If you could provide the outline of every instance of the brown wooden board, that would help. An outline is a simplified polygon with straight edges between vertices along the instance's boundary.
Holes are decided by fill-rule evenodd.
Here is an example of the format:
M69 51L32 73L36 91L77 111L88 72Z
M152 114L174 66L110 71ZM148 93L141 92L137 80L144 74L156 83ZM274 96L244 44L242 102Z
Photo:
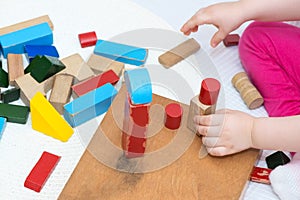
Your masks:
M199 152L201 145L201 139L190 131L187 127L188 106L182 103L183 111L182 124L178 130L170 130L164 127L164 106L174 101L157 95L153 95L153 101L151 105L149 131L146 148L146 154L142 158L126 159L121 149L121 131L123 120L123 114L126 88L122 87L87 148L77 166L59 197L61 200L66 199L133 200L140 199L171 200L178 199L182 200L207 199L211 200L220 199L224 200L239 199L248 179L260 151L252 149L234 155L223 157L215 157L209 156L199 159Z

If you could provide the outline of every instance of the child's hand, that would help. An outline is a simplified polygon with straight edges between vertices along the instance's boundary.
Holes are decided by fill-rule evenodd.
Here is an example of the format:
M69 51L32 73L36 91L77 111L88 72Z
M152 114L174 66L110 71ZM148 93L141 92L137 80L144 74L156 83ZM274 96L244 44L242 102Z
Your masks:
M252 143L251 132L254 121L254 117L242 112L233 110L226 109L217 111L216 114L202 116L198 115L194 117L194 122L196 126L198 133L202 135L202 142L206 147L209 154L216 156L222 156L239 152L247 149L253 146Z
M240 2L228 2L224 3L220 3L206 7L201 9L190 19L184 24L181 30L185 35L190 35L191 32L198 32L198 25L211 24L215 26L219 29L214 35L211 40L211 47L215 47L231 32L236 29L245 21L243 16L243 12Z

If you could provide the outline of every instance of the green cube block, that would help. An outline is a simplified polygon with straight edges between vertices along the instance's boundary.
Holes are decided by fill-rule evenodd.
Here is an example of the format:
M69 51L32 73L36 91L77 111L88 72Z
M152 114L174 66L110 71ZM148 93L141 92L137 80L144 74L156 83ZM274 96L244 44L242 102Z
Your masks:
M30 109L30 108L26 106L14 105L12 104L0 103L0 117L3 117L7 119L7 122L17 123L22 124L26 124L29 115Z
M0 87L2 87L7 88L9 84L8 77L8 73L4 70L1 68L0 69Z
M25 71L25 73L30 73L33 78L38 82L40 83L59 72L60 71L66 68L65 66L58 58L49 56L38 56L40 55L34 57L34 58L26 68Z
M274 169L280 165L284 165L290 162L290 158L281 151L278 151L266 157L266 162L269 169Z
M20 89L18 88L13 88L8 90L7 90L2 93L1 95L1 99L3 103L8 103L18 100L20 97Z

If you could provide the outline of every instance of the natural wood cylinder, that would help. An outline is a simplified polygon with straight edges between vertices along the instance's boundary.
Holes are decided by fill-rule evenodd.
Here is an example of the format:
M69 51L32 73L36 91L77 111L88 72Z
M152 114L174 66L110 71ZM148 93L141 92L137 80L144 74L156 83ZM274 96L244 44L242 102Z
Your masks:
M263 98L259 92L255 87L250 81L246 73L244 72L239 72L241 73L237 73L232 79L232 83L234 87L238 90L242 98L250 110L251 109L255 109L259 107L264 103L264 99Z

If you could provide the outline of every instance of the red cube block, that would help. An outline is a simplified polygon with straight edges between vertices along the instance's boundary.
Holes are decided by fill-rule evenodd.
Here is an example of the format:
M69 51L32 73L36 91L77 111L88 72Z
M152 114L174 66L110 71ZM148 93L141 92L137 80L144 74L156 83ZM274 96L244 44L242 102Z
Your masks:
M86 47L93 46L96 44L97 40L97 36L95 32L93 31L94 32L89 32L80 34L78 35L80 42L82 48Z

